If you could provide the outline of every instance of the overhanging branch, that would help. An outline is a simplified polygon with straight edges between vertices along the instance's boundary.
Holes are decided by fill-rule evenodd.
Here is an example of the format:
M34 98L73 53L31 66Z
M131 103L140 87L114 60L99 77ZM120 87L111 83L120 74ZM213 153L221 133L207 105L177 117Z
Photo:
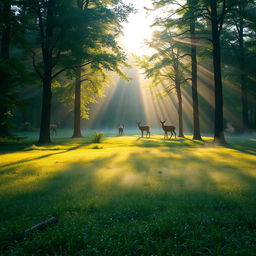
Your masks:
M92 61L85 63L81 65L79 65L68 67L63 68L57 72L52 76L52 80L54 78L63 72L69 69L77 68L85 66L90 64L94 62Z

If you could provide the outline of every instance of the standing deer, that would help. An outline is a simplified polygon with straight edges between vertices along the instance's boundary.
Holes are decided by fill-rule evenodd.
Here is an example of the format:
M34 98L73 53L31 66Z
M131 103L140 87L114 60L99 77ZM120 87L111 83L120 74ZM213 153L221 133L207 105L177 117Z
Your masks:
M59 126L59 122L58 124L51 124L49 125L50 133L51 131L52 135L56 135L57 133L57 128L59 128L60 124Z
M122 136L124 132L124 124L120 124L119 129L118 127L119 132L119 136Z
M165 132L164 139L167 137L168 140L168 132L171 132L170 140L171 139L174 132L175 136L176 139L176 133L175 131L176 127L174 126L166 126L164 125L166 121L167 120L162 121L160 120L161 125L162 123L162 128L164 131Z
M143 137L144 133L145 130L147 132L146 137L149 136L150 138L150 126L142 126L140 125L142 121L136 121L137 124L139 129L140 129L142 137Z

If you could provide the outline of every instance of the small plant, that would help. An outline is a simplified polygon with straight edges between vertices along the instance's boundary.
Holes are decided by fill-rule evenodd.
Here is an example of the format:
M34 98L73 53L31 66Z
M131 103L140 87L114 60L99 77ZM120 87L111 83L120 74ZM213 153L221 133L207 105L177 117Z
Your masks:
M94 132L92 135L92 142L95 143L101 143L102 139L102 138L104 134L103 132Z
M91 148L93 149L103 149L103 147L98 145L96 145Z

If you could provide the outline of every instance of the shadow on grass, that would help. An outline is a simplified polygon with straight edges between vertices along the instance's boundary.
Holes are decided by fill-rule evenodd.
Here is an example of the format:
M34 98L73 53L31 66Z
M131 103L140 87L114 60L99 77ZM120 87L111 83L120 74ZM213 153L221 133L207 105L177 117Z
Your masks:
M76 150L82 147L90 144L90 143L86 141L87 142L82 142L79 144L75 146L65 149L59 149L60 152L58 152L47 154L37 157L14 162L9 164L3 165L0 166L1 168L8 168L12 166L14 166L18 164L28 163L33 161L43 159L52 156L61 154L72 151ZM39 149L39 151L43 151L46 150L51 151L48 149ZM5 172L5 169L1 171L0 172L0 173ZM52 151L57 151L56 149Z

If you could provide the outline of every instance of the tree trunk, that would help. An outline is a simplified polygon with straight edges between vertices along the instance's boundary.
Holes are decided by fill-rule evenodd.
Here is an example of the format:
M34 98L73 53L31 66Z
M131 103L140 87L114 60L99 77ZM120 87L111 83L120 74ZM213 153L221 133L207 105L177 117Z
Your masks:
M43 92L42 103L41 120L40 131L40 135L39 139L38 144L46 144L51 143L50 134L50 130L49 125L50 127L51 106L51 100L52 96L51 87L51 76L46 74L45 75L43 82Z
M214 134L214 141L219 144L226 144L226 143L224 135L223 112L223 96L222 87L221 64L221 55L220 40L218 24L217 7L217 3L215 0L211 0L211 13L212 33L213 55L214 76L215 94L215 111Z
M192 71L192 90L193 110L193 139L196 140L202 140L200 133L200 127L199 114L198 101L197 82L197 55L196 57L197 51L196 47L195 30L195 20L193 16L193 12L192 11L190 22L190 26L191 46L191 51Z
M239 38L239 58L240 76L241 95L242 103L242 114L243 126L244 130L247 130L249 127L248 104L247 86L246 81L246 76L244 68L245 68L245 62L244 35L244 23L243 16L242 12L243 12L242 8L244 7L240 6L239 7L240 12L239 24L239 28L238 32Z
M208 102L207 115L208 117L206 121L208 126L207 129L207 130L209 133L213 133L214 131L214 112L215 108L214 89L214 80L213 63L207 63L206 66L209 72L209 83L207 84L208 90ZM212 25L210 20L206 18L207 30L209 34L209 39L212 39L211 32L212 34Z
M74 110L74 129L72 138L80 138L82 137L81 130L81 69L79 66L76 71L75 89L75 93Z
M54 12L53 11L55 2L53 0L49 0L47 8L47 18L46 23L45 38L41 38L42 42L42 50L44 70L43 79L43 88L42 107L41 116L40 135L38 143L41 144L46 144L51 143L50 134L50 129L51 105L52 93L51 89L52 77L53 58L52 53L52 48L51 43L52 45L53 28L54 24L53 23ZM42 23L38 25L43 26ZM41 31L43 29L41 26Z
M253 115L252 126L253 129L256 130L256 96L254 96L252 101L254 101L252 103L254 111Z
M184 137L183 128L183 116L182 111L183 113L182 106L182 98L180 84L178 83L176 83L176 89L178 101L178 110L179 126L179 133L178 137Z
M0 102L0 136L3 137L7 137L11 134L9 134L8 115L8 107L6 99L7 95L8 97L10 79L10 75L7 71L1 70L0 73L1 80L0 89L0 94L2 99ZM7 65L8 64L7 62L9 58L9 54L11 38L11 27L10 20L7 20L10 18L11 14L11 6L9 1L5 1L3 5L3 13L5 13L6 17L8 17L4 25L3 26L1 42L1 57Z

